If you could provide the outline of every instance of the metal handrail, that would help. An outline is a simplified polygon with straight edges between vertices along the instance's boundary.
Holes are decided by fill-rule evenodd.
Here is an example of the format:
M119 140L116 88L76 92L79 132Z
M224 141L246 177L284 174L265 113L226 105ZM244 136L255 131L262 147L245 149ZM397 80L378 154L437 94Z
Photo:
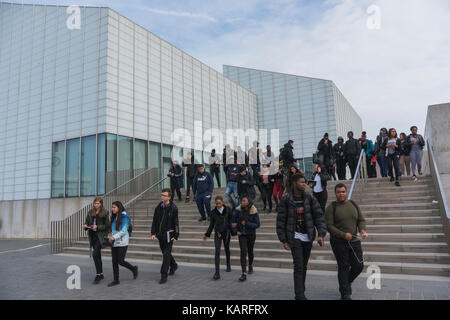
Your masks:
M80 238L84 236L85 233L82 227L87 214L92 210L94 204L90 203L74 213L62 220L52 221L50 226L51 240L51 253L61 253L65 247L71 246L73 242L79 241ZM104 208L110 208L113 201L120 201L125 204L136 198L136 194L140 195L154 188L164 182L168 177L160 179L149 187L147 187L152 179L155 180L154 174L155 172L155 168L147 170L123 184L107 193L102 197Z
M356 170L348 196L348 199L351 200L355 189L356 183L358 180L364 183L367 176L366 171L365 150L361 148L361 151L358 162ZM362 171L361 173L359 172Z
M450 219L450 212L446 199L445 193L440 175L435 158L432 144L428 138L427 142L428 146L428 152L430 156L430 173L433 174L434 172L437 182L437 186L435 186L439 189L439 193L442 195L443 201L444 211L446 215L447 218Z
M433 150L433 146L430 140L431 139L427 139L429 162L430 174L433 180L436 190L437 195L439 200L440 211L445 233L448 246L447 248L450 255L450 211L448 206L444 189Z

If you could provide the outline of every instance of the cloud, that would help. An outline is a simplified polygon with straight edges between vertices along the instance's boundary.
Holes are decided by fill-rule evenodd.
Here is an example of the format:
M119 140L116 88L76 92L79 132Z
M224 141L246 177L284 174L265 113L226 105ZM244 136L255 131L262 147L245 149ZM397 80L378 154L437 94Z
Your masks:
M450 6L447 0L422 1L418 0L379 1L359 0L326 1L315 9L321 12L317 19L306 24L299 21L291 22L293 17L304 10L303 6L281 8L278 15L269 15L267 19L261 19L258 24L251 24L213 38L203 37L202 44L191 47L188 43L186 49L194 56L219 70L226 64L255 68L333 80L360 115L368 135L374 138L381 127L396 127L398 131L408 131L411 124L417 124L423 133L428 105L450 101L450 60L447 55L450 50L450 21L448 17ZM367 28L368 8L373 3L381 8L381 30L371 30Z
M141 8L149 12L162 15L166 15L178 17L184 17L198 19L203 19L212 22L219 22L215 18L209 15L200 13L196 13L181 11L172 11L156 9L154 8L143 7Z

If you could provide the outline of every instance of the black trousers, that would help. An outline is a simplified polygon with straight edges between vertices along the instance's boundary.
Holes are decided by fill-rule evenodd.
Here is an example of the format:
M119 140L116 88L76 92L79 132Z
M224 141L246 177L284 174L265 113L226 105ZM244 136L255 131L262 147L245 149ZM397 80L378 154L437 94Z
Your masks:
M170 187L171 189L171 201L173 201L175 193L176 190L177 195L179 200L181 200L181 193L180 188L177 183L171 183Z
M220 257L221 245L223 241L226 256L226 260L227 266L231 266L230 249L230 245L231 235L230 231L224 231L226 232L218 233L216 231L214 240L215 242L215 268L217 273L219 273L220 267Z
M242 273L246 273L247 262L246 259L248 253L248 263L251 267L253 265L254 255L253 250L256 238L256 235L241 235L240 237L239 235L240 255L240 260L242 269Z
M351 179L353 179L355 175L358 162L358 156L356 155L347 155L347 160L351 173Z
M210 173L212 176L214 180L214 176L216 177L219 189L220 188L221 188L220 172L220 168L219 166L215 167L211 166Z
M262 198L264 206L265 209L266 207L267 201L269 205L269 209L272 210L273 205L272 202L273 186L271 183L267 183L269 184L261 184L262 194Z
M399 157L396 155L391 154L393 155L388 155L386 158L387 164L388 162L388 175L391 177L393 177L393 168L395 171L395 180L398 181L401 173L399 163Z
M192 178L187 176L186 179L187 185L186 187L187 191L186 196L189 197L190 193L190 189L193 188L193 176Z
M261 183L259 182L259 178L258 174L259 170L259 166L256 164L251 164L252 171L252 175L256 185L261 194L263 193Z
M172 251L173 242L168 243L166 238L164 237L161 239L159 239L160 248L163 256L163 260L160 272L162 276L167 277L168 273L169 267L173 269L177 264L176 264L175 260L172 255L171 251Z
M325 188L323 188L323 191L318 193L314 192L313 193L314 197L315 196L319 203L324 213L328 197L327 189Z
M337 159L336 164L338 179L341 180L345 180L346 178L346 164L345 160L341 159Z
M96 233L91 230L89 230L89 236L91 240L93 250L92 255L94 262L97 274L101 274L103 273L102 264L101 251L102 247L100 242Z
M374 164L372 164L371 157L366 157L367 170L368 178L376 178L377 175L376 170L376 163Z
M298 239L294 239L290 244L291 248L291 253L293 258L294 268L294 282L295 298L299 299L304 297L305 287L305 283L307 268L308 263L312 247L312 242L304 242Z
M133 266L125 260L125 258L128 246L123 246L125 247L112 247L112 262L113 268L114 280L117 281L119 280L119 265L124 267L128 269L133 272L134 270L134 266Z
M352 293L351 284L359 275L362 271L364 267L363 260L363 254L361 245L360 241L351 242L343 241L336 241L331 240L330 243L338 265L338 272L339 290L342 295L351 295Z

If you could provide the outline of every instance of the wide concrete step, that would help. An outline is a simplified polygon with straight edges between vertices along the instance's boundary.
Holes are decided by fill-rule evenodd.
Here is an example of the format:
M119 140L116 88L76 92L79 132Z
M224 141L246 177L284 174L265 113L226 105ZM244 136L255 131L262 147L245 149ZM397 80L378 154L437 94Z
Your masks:
M382 273L389 274L411 274L422 275L445 276L450 276L450 265L446 264L428 263L410 263L367 261L363 264L366 269L369 265L376 265L380 268ZM280 268L293 269L292 258L288 256L285 258L273 258L256 256L254 260L255 272L260 267ZM214 258L211 254L193 254L177 252L174 246L173 256L179 262L184 262L208 264L213 264ZM335 260L320 260L310 259L308 265L308 270L316 270L337 271L337 265ZM127 250L127 258L146 259L157 260L161 261L162 256L160 252L156 250L149 251ZM86 255L90 252L88 248L69 247L64 250L65 253L78 254L82 254ZM240 257L233 252L231 259L231 263L234 269L239 269L240 261ZM110 250L103 250L103 255L110 256ZM224 264L225 257L222 254L222 263ZM182 272L182 268L177 272Z
M436 233L443 232L443 228L442 224L430 225L375 225L367 224L366 228L367 232L386 233ZM190 223L179 222L180 228L184 231L201 231L205 232L210 225L207 223L199 223L195 224L194 222L190 221ZM270 221L261 221L261 225L258 231L263 232L276 232L276 220ZM151 223L137 224L135 223L133 226L133 231L143 231L148 232L151 228Z
M422 216L418 217L410 216L405 217L365 217L367 225L437 225L442 223L440 216L436 216L432 217L428 216ZM200 224L207 227L209 226L209 222L198 222L199 216L195 216L180 216L179 221L180 225L198 225ZM263 213L260 217L261 224L276 224L276 214L271 214L267 215ZM146 226L150 227L152 222L152 217L145 217L141 219L135 218L133 222L133 226Z
M382 210L377 210L370 208L363 209L363 214L366 219L375 218L390 218L413 217L418 217L431 218L440 217L439 209L422 209L400 210L397 208L391 208L387 207ZM179 209L179 219L194 219L198 220L200 217L198 210L190 210L188 211ZM130 214L132 219L143 220L151 220L154 214L149 214L148 216L144 213L137 213L131 210ZM259 212L260 219L267 217L273 217L274 220L277 214L274 212L271 213Z
M431 263L437 263L450 264L450 256L446 253L427 253L405 252L388 252L366 251L364 254L364 260L368 262L376 261L385 262ZM200 242L195 245L187 245L183 243L176 243L172 252L191 254L208 254L214 257L215 251L214 241L209 240L205 242ZM261 248L257 242L254 249L255 257L284 258L290 258L291 252L281 248L281 243L278 248L269 249L267 248ZM330 246L328 245L324 248L314 245L311 255L311 259L318 260L336 260ZM159 243L152 241L151 243L145 244L134 244L129 246L129 251L136 251L159 252ZM231 255L240 255L240 250L237 242L232 242L230 246ZM88 241L74 243L73 247L83 248L88 246ZM223 245L222 252L224 252Z
M388 242L376 241L371 242L363 241L362 245L365 251L392 252L400 252L447 253L447 246L446 242L402 242L404 241L396 242L392 241ZM256 247L261 248L278 249L282 246L278 239L263 239L257 238ZM197 234L189 238L188 236L182 237L176 243L189 246L197 246L203 242L202 240L203 234ZM151 244L152 242L149 236L144 237L132 237L130 240L130 245L139 244ZM239 248L237 237L232 237L231 242L236 244L234 245ZM87 247L87 238L81 238L80 241L84 241ZM213 241L212 239L207 241ZM327 243L329 245L328 240Z
M377 242L381 241L384 242L394 241L393 242L403 241L408 242L416 242L420 241L427 242L445 242L445 237L444 233L380 233L370 232L368 237L363 241L369 242L373 241ZM184 237L189 238L195 237L194 238L202 236L206 230L205 228L200 228L196 231L185 231L180 226L180 238ZM258 239L277 240L277 236L275 232L264 232L265 230L258 231L256 236ZM149 229L146 231L133 231L132 236L137 237L145 237L150 235ZM325 238L326 240L329 239L329 233Z

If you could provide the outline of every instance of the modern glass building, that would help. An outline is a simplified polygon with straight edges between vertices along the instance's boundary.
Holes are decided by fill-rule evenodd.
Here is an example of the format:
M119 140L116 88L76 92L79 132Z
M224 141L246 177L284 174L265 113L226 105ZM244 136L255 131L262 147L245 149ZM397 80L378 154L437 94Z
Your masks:
M359 116L333 82L334 81L253 69L227 65L223 65L223 72L225 76L255 93L257 97L258 127L269 129L279 128L280 148L291 138L294 142L294 155L299 161L300 166L307 173L312 173L312 155L316 150L319 142L327 131L332 142L337 142L337 136L342 136L346 140L348 131L353 131L356 137L362 133L362 122Z
M226 128L257 129L257 115L256 94L225 77L220 73L109 8L53 6L0 3L0 200L18 200L101 195L147 169L154 169L155 177L161 177L170 167L172 147L171 133L179 127L194 132L194 121L202 121L203 129L215 127L222 130ZM201 161L208 159L201 146L195 152L195 157Z

